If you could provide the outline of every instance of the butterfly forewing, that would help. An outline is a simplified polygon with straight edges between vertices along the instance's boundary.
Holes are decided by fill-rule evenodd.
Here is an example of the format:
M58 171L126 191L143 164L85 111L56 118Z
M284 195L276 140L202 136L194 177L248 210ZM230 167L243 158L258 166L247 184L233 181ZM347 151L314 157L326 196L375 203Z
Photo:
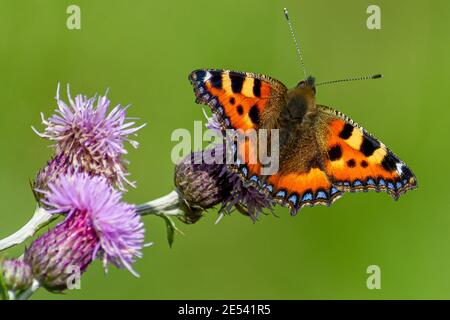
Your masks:
M223 129L241 130L245 134L251 135L249 131L264 128L269 129L273 127L273 122L277 119L285 101L285 94L287 89L281 82L263 75L216 69L194 70L189 77L192 84L197 98L197 102L209 105L219 121ZM236 157L240 159L237 164L230 164L230 168L238 172L247 183L260 187L263 179L260 175L261 165L255 155L258 151L257 141L249 139L236 146Z
M225 70L215 69L194 70L189 77L194 89L198 102L209 105L214 113L218 115L220 121L224 128L231 129L255 129L265 125L272 119L277 117L282 106L281 104L284 99L286 88L282 83L274 79L262 75Z

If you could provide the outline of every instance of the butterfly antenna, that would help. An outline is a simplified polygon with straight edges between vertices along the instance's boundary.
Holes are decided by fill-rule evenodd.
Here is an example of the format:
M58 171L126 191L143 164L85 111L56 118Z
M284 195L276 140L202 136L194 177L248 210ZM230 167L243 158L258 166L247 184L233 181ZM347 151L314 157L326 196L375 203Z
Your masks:
M306 69L301 51L294 32L291 21L289 17L288 10L287 8L284 8L284 14L286 19L295 45L297 53L300 59L302 68L304 73L305 79L307 79L307 74Z
M317 83L316 86L320 86L322 85L338 83L342 82L346 82L364 80L375 79L382 78L382 74L374 74L376 75L371 75L367 76L350 78L338 80L328 81Z

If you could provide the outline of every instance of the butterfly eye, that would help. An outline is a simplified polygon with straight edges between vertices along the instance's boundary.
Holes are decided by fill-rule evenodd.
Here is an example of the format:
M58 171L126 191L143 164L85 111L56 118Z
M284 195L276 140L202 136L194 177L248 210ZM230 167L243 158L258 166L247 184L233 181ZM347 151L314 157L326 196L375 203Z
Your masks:
M316 89L314 83L314 79L310 77L306 81L304 80L300 81L297 85L297 88L303 88L308 87L312 89L314 96L316 93Z
M306 85L306 81L303 80L301 81L297 84L297 88L304 88Z

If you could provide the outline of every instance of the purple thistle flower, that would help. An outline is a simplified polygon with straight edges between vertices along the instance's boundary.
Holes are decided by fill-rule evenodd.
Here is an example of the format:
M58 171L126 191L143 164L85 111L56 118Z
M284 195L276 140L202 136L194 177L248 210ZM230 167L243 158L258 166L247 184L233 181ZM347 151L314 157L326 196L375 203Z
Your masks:
M48 161L46 166L39 171L33 184L33 190L46 190L49 182L56 181L59 177L61 175L71 174L75 173L75 167L70 164L69 160L69 156L62 154L58 154ZM43 197L43 193L34 192L36 198L39 202ZM78 171L82 171L82 167L78 167Z
M91 176L85 173L78 173L71 175L63 175L55 182L50 182L46 191L37 190L45 195L42 202L49 208L50 213L67 215L64 221L33 242L25 254L25 261L31 265L34 275L42 284L51 290L61 290L65 289L67 279L71 274L65 271L68 266L77 266L82 274L90 263L96 257L102 258L105 270L109 262L120 268L126 268L137 276L132 267L136 257L142 257L142 248L144 244L144 228L139 216L135 211L135 207L121 201L121 193L112 188L105 177L99 176Z
M95 257L94 256L98 242L98 237L93 229L88 222L86 213L77 213L67 218L60 224L35 240L25 252L24 259L31 267L34 277L39 281L40 285L51 291L61 292L67 288L69 280L73 273L82 274Z
M105 96L96 96L89 98L80 94L73 100L67 87L69 106L60 98L60 87L58 83L56 98L58 108L53 115L47 119L41 113L42 123L46 126L43 133L34 130L39 136L55 142L54 147L57 156L62 154L66 156L67 166L72 166L75 172L81 171L104 176L122 190L125 190L124 184L134 184L127 180L126 161L122 159L122 155L127 154L124 143L129 142L135 149L139 144L128 136L133 135L146 124L134 128L135 122L131 121L127 122L126 111L128 107L118 105L110 110L110 100Z

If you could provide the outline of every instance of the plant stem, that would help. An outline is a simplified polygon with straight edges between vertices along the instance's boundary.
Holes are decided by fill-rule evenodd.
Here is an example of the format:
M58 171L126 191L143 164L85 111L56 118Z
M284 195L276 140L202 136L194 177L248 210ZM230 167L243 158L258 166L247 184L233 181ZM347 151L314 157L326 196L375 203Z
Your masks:
M9 300L9 297L8 290L4 281L3 276L3 271L1 265L1 260L0 263L0 293L2 300Z
M155 215L161 217L166 221L168 228L168 232L169 244L171 245L173 241L173 233L178 230L170 217L183 216L184 212L182 209L183 205L177 191L172 191L172 192L160 198L141 204L136 207L137 213L143 216L148 215ZM21 228L10 236L0 240L0 252L15 245L21 244L27 239L35 234L39 230L58 217L60 215L51 214L41 207L37 207L31 219ZM25 300L30 298L32 294L40 288L40 283L34 279L31 287L16 297L9 297L6 288L1 288L4 296L3 298L11 298L19 300ZM0 286L2 283L0 280Z
M11 247L22 243L27 239L35 234L40 229L48 224L59 216L51 214L41 207L37 207L31 219L21 228L10 236L0 240L0 252ZM176 191L173 191L165 196L145 203L137 206L137 211L141 216L150 215L180 216L185 213L180 209L181 205L180 198Z
M28 300L34 292L36 292L40 287L40 285L38 281L37 280L33 280L33 282L30 288L25 291L17 297L17 300Z
M40 229L48 224L58 216L49 213L44 209L40 207L37 207L34 213L32 218L20 229L11 235L5 238L0 240L0 252L15 245L21 244L28 238L34 235Z
M159 215L163 214L167 216L176 216L185 214L180 208L181 207L180 202L180 197L176 191L172 191L172 192L162 197L145 203L137 206L137 210L138 214L142 215L142 216L154 214L155 215Z

